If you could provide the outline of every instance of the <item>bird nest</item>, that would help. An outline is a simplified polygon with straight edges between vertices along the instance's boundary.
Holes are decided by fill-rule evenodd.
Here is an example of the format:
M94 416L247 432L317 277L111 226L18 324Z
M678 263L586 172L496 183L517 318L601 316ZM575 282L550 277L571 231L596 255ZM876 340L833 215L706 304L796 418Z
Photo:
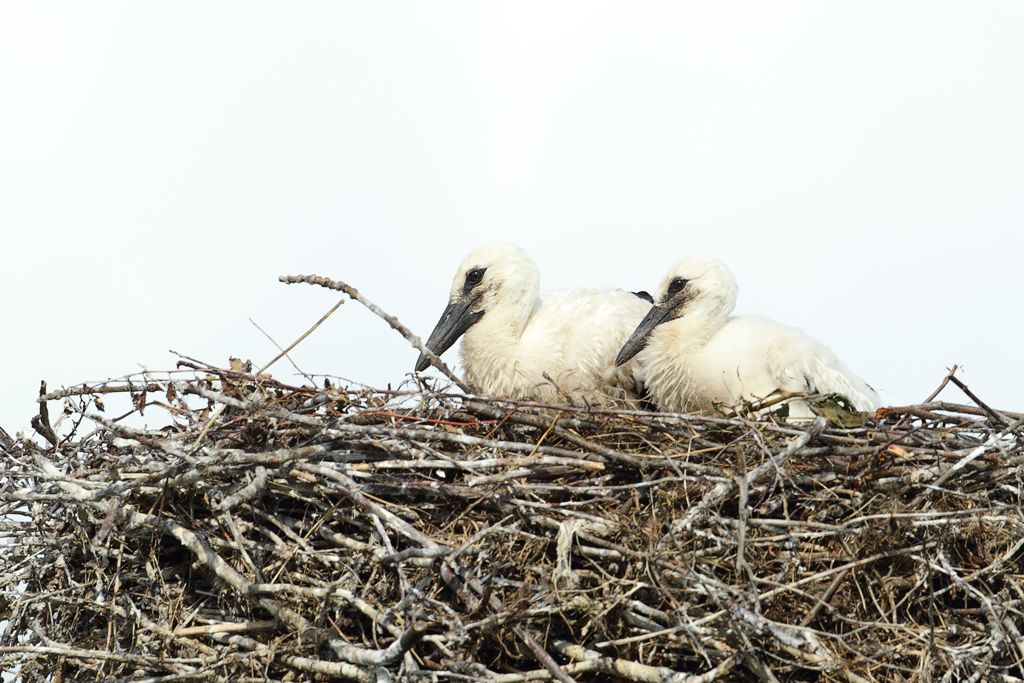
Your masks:
M968 392L974 406L937 402L885 409L858 426L686 415L540 404L472 396L435 356L427 354L455 386L417 386L398 391L369 390L320 380L293 387L237 361L224 369L184 358L175 369L44 393L33 426L46 442L0 433L5 468L0 480L0 670L24 681L466 681L616 680L673 683L725 680L1024 680L1024 509L1024 415L993 410ZM335 288L365 304L424 351L407 329L343 283L304 275L281 279Z
M1021 498L1024 447L1020 415L942 402L883 410L865 426L851 429L748 420L540 405L475 397L450 391L384 392L333 386L289 386L267 376L187 362L179 370L47 393L36 426L51 445L4 439L2 637L0 667L27 680L236 681L311 680L480 680L505 682L613 678L635 681L967 679L970 675L1014 681L1023 677L1024 526ZM103 409L113 394L132 399L129 413L170 414L162 429L142 429L130 416ZM51 428L47 404L63 405L62 426Z

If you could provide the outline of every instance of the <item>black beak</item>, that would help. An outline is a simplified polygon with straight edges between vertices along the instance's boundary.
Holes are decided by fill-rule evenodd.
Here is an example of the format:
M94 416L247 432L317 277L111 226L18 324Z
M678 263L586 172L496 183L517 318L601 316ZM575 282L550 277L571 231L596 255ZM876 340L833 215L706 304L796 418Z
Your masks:
M430 351L439 356L449 348L474 324L484 315L483 311L472 312L472 307L479 298L466 296L448 304L425 344ZM415 372L421 372L430 366L430 360L421 353L415 365Z
M616 366L621 366L632 358L643 349L651 332L660 324L669 320L674 307L654 305L650 310L621 349L616 359Z

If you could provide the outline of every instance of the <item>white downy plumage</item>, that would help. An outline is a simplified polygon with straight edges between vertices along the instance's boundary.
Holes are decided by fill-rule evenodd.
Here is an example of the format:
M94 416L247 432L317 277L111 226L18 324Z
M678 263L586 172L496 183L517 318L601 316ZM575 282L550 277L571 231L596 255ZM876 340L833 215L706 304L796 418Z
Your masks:
M639 397L639 360L616 367L614 356L652 304L634 293L621 290L576 289L539 293L540 275L534 261L519 247L503 242L475 248L463 261L455 275L448 305L425 345L439 355L464 334L461 351L467 384L483 394L536 400L593 404ZM424 370L430 362L421 355L415 370Z
M646 387L661 410L676 412L707 412L756 404L778 391L817 394L836 393L846 398L857 411L873 411L880 405L876 392L846 368L827 347L799 330L757 316L729 317L736 303L737 287L734 277L724 264L714 258L690 257L677 262L662 281L655 297L656 303L621 350L616 362L625 363L643 348ZM812 415L805 401L790 401L790 417L808 417Z

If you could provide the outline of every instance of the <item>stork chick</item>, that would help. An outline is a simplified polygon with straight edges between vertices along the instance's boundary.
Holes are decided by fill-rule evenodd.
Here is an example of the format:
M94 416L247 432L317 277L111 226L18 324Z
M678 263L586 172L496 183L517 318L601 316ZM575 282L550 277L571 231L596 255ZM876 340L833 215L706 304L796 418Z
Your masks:
M709 412L759 403L778 393L840 394L858 411L874 411L880 403L876 392L844 366L828 348L801 331L764 318L752 316L730 317L736 303L737 285L731 272L717 258L689 257L676 263L662 281L656 294L656 302L618 354L616 364L626 363L643 349L646 387L661 410L676 412ZM813 417L806 401L790 401L789 417Z
M581 289L556 291L540 294L540 276L534 261L519 247L505 242L478 247L465 258L455 273L448 304L425 345L438 356L463 337L461 353L467 383L479 393L522 399L593 404L640 397L639 360L616 365L614 355L652 305L639 294L618 290ZM429 360L421 354L415 366L416 372L428 368Z

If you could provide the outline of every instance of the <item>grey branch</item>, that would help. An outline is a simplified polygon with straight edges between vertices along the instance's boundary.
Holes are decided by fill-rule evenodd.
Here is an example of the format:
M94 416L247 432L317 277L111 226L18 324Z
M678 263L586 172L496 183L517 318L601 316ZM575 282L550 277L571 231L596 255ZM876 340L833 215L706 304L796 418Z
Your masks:
M312 284L334 290L343 292L356 301L360 303L386 322L407 340L450 380L465 393L473 393L471 388L462 381L441 359L424 345L421 339L410 330L394 316L386 312L362 295L356 289L341 281L315 275L298 275L288 276L284 275L279 277L280 281L287 284L300 283Z

